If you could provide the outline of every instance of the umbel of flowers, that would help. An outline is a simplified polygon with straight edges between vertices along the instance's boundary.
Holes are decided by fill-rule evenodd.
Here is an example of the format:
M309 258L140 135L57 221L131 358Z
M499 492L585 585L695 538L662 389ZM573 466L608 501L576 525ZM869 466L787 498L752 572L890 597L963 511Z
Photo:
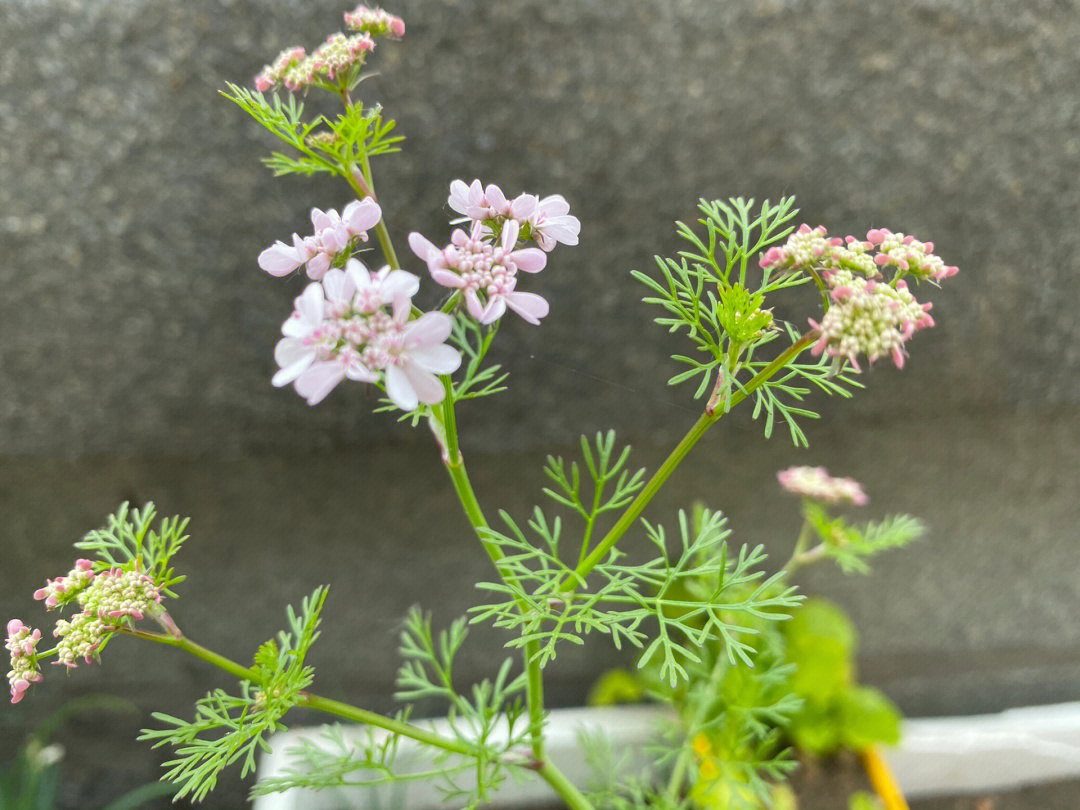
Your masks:
M947 265L933 251L933 242L920 242L912 236L883 229L870 229L864 241L848 235L845 239L828 237L826 229L802 224L783 246L773 246L761 256L761 268L782 274L811 273L826 287L833 303L819 322L810 318L809 323L821 333L812 353L847 359L857 371L859 355L865 356L870 363L882 357L891 357L898 368L903 368L906 354L904 345L918 329L934 326L929 303L920 304L910 292L904 277L937 283L954 275L959 268Z

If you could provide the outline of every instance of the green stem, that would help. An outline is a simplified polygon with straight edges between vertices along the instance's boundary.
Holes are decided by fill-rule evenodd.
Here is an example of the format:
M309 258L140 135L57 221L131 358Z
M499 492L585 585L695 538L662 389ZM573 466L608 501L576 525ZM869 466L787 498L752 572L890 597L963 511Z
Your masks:
M802 557L805 550L811 539L813 532L813 528L809 520L805 518L790 558L781 570L790 573L797 569L802 563Z
M393 733L451 752L467 756L476 756L476 749L459 740L443 736L419 727L338 701L302 692L298 706L303 706L357 722L381 728ZM136 638L151 641L180 649L243 680L258 684L260 674L256 669L246 667L198 644L187 638L135 630L124 630L123 632Z
M459 447L451 392L449 389L444 403L442 420L446 444L444 463L466 515L502 579L512 587L520 587L514 576L503 569L501 564L505 556L499 545L486 536L484 530L489 527L467 474ZM552 786L573 810L593 810L585 798L554 765L546 760L543 732L544 715L542 670L537 659L538 643L530 640L524 647L523 652L527 682L527 702L529 714L532 756L540 766L538 771ZM519 611L529 611L529 606L519 599L517 603ZM449 386L448 381L444 378L444 386Z
M684 746L681 750L677 759L667 786L666 795L672 804L676 804L693 752L691 746ZM688 730L689 735L695 733L704 723L710 707L710 700L703 699L695 712ZM718 655L708 679L704 685L705 689L711 689L717 682L726 659L723 655Z
M537 771L541 777L545 779L562 798L571 810L593 810L591 803L567 778L562 772L549 762L545 762Z
M635 522L658 491L705 432L729 410L747 398L793 360L820 337L818 330L811 330L797 340L730 397L730 408L713 414L703 413L626 509L615 524L587 557L561 584L562 591L573 591L590 571L607 556L610 550Z

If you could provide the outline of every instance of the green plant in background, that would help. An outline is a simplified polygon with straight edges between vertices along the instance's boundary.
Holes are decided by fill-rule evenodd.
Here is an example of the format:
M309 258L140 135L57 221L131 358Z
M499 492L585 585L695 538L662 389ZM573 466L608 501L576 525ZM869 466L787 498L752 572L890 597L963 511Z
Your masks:
M703 412L652 475L634 467L612 432L582 439L580 460L548 459L543 501L525 519L500 510L492 522L471 484L458 434L457 409L503 390L507 373L486 360L504 316L538 327L551 310L547 300L531 290L553 251L578 244L581 224L562 195L505 194L498 185L454 180L446 202L461 226L437 243L411 232L412 265L431 277L423 307L420 278L402 267L377 195L371 161L396 153L402 141L381 105L356 98L378 38L400 39L405 23L385 11L360 6L344 16L349 33L336 33L309 55L300 46L286 49L255 78L255 92L230 84L224 95L285 145L265 160L275 174L325 174L343 181L348 195L341 208L311 209L311 233L269 245L256 262L270 276L308 275L275 346L273 386L291 386L310 406L354 383L371 386L383 397L376 409L429 428L473 538L492 560L492 573L467 616L433 622L418 610L408 616L402 638L398 713L381 714L315 693L315 673L307 659L329 596L322 586L287 616L287 629L238 661L199 645L182 630L166 605L180 582L171 561L186 539L186 522L125 506L76 546L90 555L34 593L48 610L58 611L52 649L40 649L45 634L15 618L6 625L12 702L24 700L48 659L71 668L96 662L111 639L126 637L176 648L234 676L236 688L213 690L197 703L192 719L159 714L143 738L173 750L164 775L179 796L201 800L234 763L246 777L292 709L307 708L368 727L358 742L334 728L292 753L292 767L255 787L259 791L433 781L456 807L484 804L508 776L543 779L571 810L755 806L786 800L780 784L792 768L783 729L842 743L882 737L867 693L843 678L825 695L818 683L799 684L798 664L789 653L820 629L819 607L798 623L803 598L788 581L793 570L821 558L858 571L871 555L914 538L919 524L903 517L856 527L824 507L863 498L857 484L808 467L784 471L782 486L804 498L804 526L788 564L769 572L763 548L736 544L720 510L644 516L653 499L699 441L730 411L748 399L768 438L780 421L796 446L805 445L810 394L853 396L861 364L885 358L902 368L912 335L933 325L928 303L918 302L907 284L935 284L957 272L933 253L933 244L879 228L843 240L798 221L794 201L702 200L697 223L675 225L684 247L673 257L657 257L654 273L634 272L659 325L688 343L670 383L694 382ZM639 689L670 703L679 720L653 750L653 768L619 779L617 767L603 768L606 781L586 790L570 781L548 757L544 685L561 649L598 639L637 653L641 679L608 688ZM461 684L453 666L470 626L500 634L510 655L481 683ZM441 701L449 719L443 731L412 719L415 700ZM420 773L403 766L400 753L412 745L429 753L430 767ZM337 113L311 113L298 95L334 104ZM803 314L791 323L775 315L782 296ZM588 756L597 763L612 753L597 739ZM450 517L433 528L460 542ZM635 533L645 551L630 553L624 540ZM368 246L373 235L385 264L378 266ZM578 288L574 294L593 300L604 291ZM831 720L810 721L815 707Z
M73 718L83 713L135 713L135 706L125 699L102 695L90 695L69 702L48 717L29 733L13 760L0 766L0 807L4 810L53 810L57 805L63 778L62 765L64 754L63 746L51 741L57 732ZM103 810L134 810L159 797L170 795L174 792L173 786L166 783L153 783L135 789L107 805Z

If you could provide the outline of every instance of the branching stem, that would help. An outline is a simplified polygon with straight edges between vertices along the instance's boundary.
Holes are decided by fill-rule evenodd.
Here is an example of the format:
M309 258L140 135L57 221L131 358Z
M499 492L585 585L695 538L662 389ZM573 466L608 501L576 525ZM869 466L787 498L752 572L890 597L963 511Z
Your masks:
M381 728L393 733L451 752L467 756L477 756L478 750L459 740L437 734L426 729L391 718L338 701L304 692L301 696L299 705L361 723ZM243 680L259 684L259 673L256 669L246 667L186 638L125 628L121 632L139 639L151 641L180 649Z
M651 500L697 442L715 422L719 421L726 411L720 411L713 415L703 413L622 514L616 523L589 554L577 567L573 576L568 576L560 588L567 592L575 590L579 581L590 573L595 566L604 560L611 549L636 521ZM748 382L731 395L729 410L747 398L818 340L821 334L816 330L810 330L779 355Z

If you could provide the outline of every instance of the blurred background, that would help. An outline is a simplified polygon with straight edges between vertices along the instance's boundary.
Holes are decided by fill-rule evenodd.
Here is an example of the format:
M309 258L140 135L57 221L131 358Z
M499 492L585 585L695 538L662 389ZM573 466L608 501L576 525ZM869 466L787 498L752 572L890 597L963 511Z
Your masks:
M1080 9L1075 2L931 0L763 0L741 3L712 0L395 0L409 28L404 42L382 44L372 63L381 76L360 86L365 101L381 101L407 137L403 154L374 161L381 203L406 269L423 271L404 244L411 229L438 240L447 234L449 180L480 178L508 191L564 194L583 224L580 247L559 249L533 286L553 303L541 329L509 318L496 352L511 374L509 392L459 409L464 448L483 506L521 516L538 500L545 454L573 452L579 433L614 428L651 471L697 416L690 389L666 387L680 343L653 325L630 273L677 249L672 222L694 219L697 198L797 196L805 220L844 235L883 225L928 239L962 272L933 295L937 328L917 335L904 372L883 362L861 378L868 388L851 401L812 401L824 418L808 426L810 450L795 450L782 432L767 441L744 407L711 432L649 510L661 522L697 498L728 513L736 539L786 553L799 526L798 503L781 495L774 472L791 464L821 464L862 481L871 498L865 517L905 510L924 518L930 533L914 548L882 557L867 577L814 569L800 581L809 593L827 593L852 613L861 633L860 673L912 715L975 713L1080 696L1080 545L1080 336L1078 259L1067 248L1080 216ZM242 659L282 626L285 606L326 581L332 586L322 637L314 652L319 691L381 710L391 709L399 618L416 602L449 619L478 601L473 586L490 564L468 530L428 435L371 412L375 400L360 386L344 385L314 410L291 391L271 388L273 343L303 280L273 280L256 268L258 251L308 224L308 209L345 204L342 188L323 180L273 179L259 161L271 139L217 92L227 80L245 83L285 45L314 45L340 25L341 0L0 0L0 616L40 621L32 590L70 567L73 542L125 499L193 517L180 569L191 576L172 612L189 636ZM178 653L117 640L103 664L52 678L16 708L0 709L0 759L9 759L24 730L73 696L106 691L130 696L140 709L189 714L197 696L229 679ZM70 731L65 806L96 807L117 790L156 778L163 754L132 742L140 717L77 722ZM580 705L598 672L629 660L602 642L564 651L550 670L549 704ZM489 672L503 640L478 630L459 674L463 681ZM204 806L240 807L244 788L234 775ZM801 319L814 303L795 294L781 316Z

